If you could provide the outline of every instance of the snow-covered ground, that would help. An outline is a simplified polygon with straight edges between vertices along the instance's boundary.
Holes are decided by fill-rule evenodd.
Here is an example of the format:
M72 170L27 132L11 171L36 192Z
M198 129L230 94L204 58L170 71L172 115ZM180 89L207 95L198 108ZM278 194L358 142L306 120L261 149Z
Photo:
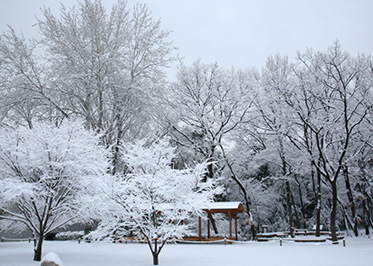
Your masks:
M160 266L181 266L200 265L204 266L251 265L255 266L274 265L299 266L334 266L366 266L373 265L373 239L362 238L346 238L346 247L343 247L342 242L338 245L333 245L329 242L323 243L297 243L284 241L281 247L278 241L259 243L254 241L247 244L233 244L229 245L215 244L170 244L165 246L160 255ZM143 244L80 243L67 241L45 241L43 253L54 252L59 256L65 266L137 266L152 265L152 257L147 245ZM26 242L0 243L0 266L13 266L40 265L40 262L32 262L33 255L32 244Z

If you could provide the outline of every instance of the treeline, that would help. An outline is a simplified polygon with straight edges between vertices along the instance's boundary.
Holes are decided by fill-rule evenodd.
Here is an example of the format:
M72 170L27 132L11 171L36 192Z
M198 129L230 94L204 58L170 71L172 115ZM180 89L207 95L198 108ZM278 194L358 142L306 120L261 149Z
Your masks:
M172 86L171 107L177 115L175 120L169 123L170 134L180 149L180 165L190 164L192 159L215 161L215 165L210 167L207 178L223 177L227 187L226 198L244 200L249 216L253 216L254 225L269 224L272 230L315 227L318 235L321 225L332 231L332 236L336 241L336 231L352 229L357 237L359 228L364 228L367 235L372 225L372 126L371 122L372 102L372 59L363 55L353 57L343 50L338 42L324 52L307 51L299 54L293 64L284 56L269 57L265 66L260 72L254 69L246 71L223 70L216 65L204 65L199 62L190 67L181 67L177 83Z
M43 18L38 21L40 37L29 41L11 29L0 36L0 127L33 127L35 121L53 121L57 126L64 120L84 119L86 128L100 134L101 145L110 149L112 156L112 174L125 171L126 166L121 159L121 143L145 138L149 144L167 136L178 151L174 164L174 168L183 169L204 161L210 162L204 179L219 179L226 189L218 200L239 200L245 203L249 225L253 236L261 224L269 224L272 230L281 230L316 226L318 233L322 225L331 230L333 240L337 240L336 231L348 229L358 235L358 228L364 228L367 235L373 226L373 186L372 169L373 165L372 140L373 66L371 57L362 55L352 56L337 42L325 51L307 50L290 63L287 57L278 55L268 58L266 65L260 71L254 68L241 71L221 68L216 64L204 64L198 61L190 66L180 65L176 83L168 84L164 72L173 59L174 48L169 40L169 32L161 29L160 21L154 19L145 5L137 5L131 9L121 0L108 13L100 1L85 1L72 9L62 9L57 17L48 9L43 9Z

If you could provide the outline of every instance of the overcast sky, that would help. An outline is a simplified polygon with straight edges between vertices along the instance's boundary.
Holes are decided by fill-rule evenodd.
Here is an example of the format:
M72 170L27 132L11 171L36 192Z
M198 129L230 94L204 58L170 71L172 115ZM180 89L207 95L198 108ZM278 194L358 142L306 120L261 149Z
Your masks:
M130 6L137 2L146 3L152 11L155 18L161 18L163 29L174 31L170 38L179 49L177 53L184 58L184 62L188 65L200 58L205 63L218 62L220 66L228 67L245 68L255 66L259 68L264 64L268 56L278 53L288 55L291 60L295 57L297 50L304 51L308 46L316 50L325 50L338 38L343 48L353 54L360 53L373 54L373 0L224 0L129 0ZM49 6L57 13L60 1L69 7L76 4L78 0L0 0L0 30L6 30L6 25L12 25L17 31L29 36L37 34L37 28L32 26L36 21L35 16L41 17L40 7ZM108 11L116 0L103 0ZM176 70L171 70L169 75L173 76Z

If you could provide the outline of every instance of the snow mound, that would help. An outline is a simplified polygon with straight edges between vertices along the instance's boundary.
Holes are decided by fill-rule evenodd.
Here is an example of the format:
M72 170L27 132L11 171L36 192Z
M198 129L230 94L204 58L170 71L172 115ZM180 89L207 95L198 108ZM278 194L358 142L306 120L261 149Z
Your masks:
M63 264L62 262L56 253L51 252L49 253L43 257L41 264L41 266L63 266Z

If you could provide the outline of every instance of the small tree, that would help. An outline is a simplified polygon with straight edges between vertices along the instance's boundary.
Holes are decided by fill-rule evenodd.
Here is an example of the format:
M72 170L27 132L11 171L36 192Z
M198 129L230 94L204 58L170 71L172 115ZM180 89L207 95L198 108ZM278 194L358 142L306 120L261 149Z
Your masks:
M116 175L112 181L101 186L103 194L97 194L103 204L99 210L101 221L97 230L91 234L94 239L104 239L111 240L131 234L147 242L153 256L153 265L159 265L158 257L166 242L184 236L192 227L191 219L193 215L200 215L202 209L208 202L212 201L214 194L217 190L211 182L204 183L200 182L206 170L206 165L199 165L193 169L178 170L172 169L172 160L175 155L174 149L170 147L165 140L147 147L140 141L135 144L126 146L124 160L128 166L128 173L123 176Z
M37 239L35 243L34 260L40 261L42 254L42 245L44 236L56 229L75 222L79 216L81 204L79 198L81 194L86 193L91 183L94 183L96 179L100 179L108 168L108 160L105 149L99 146L99 138L91 132L85 130L81 123L64 121L59 127L46 123L35 123L33 129L21 127L14 129L2 129L0 133L1 137L0 142L0 199L1 203L0 208L0 218L4 218L2 222L7 221L18 229L21 224L31 230Z

